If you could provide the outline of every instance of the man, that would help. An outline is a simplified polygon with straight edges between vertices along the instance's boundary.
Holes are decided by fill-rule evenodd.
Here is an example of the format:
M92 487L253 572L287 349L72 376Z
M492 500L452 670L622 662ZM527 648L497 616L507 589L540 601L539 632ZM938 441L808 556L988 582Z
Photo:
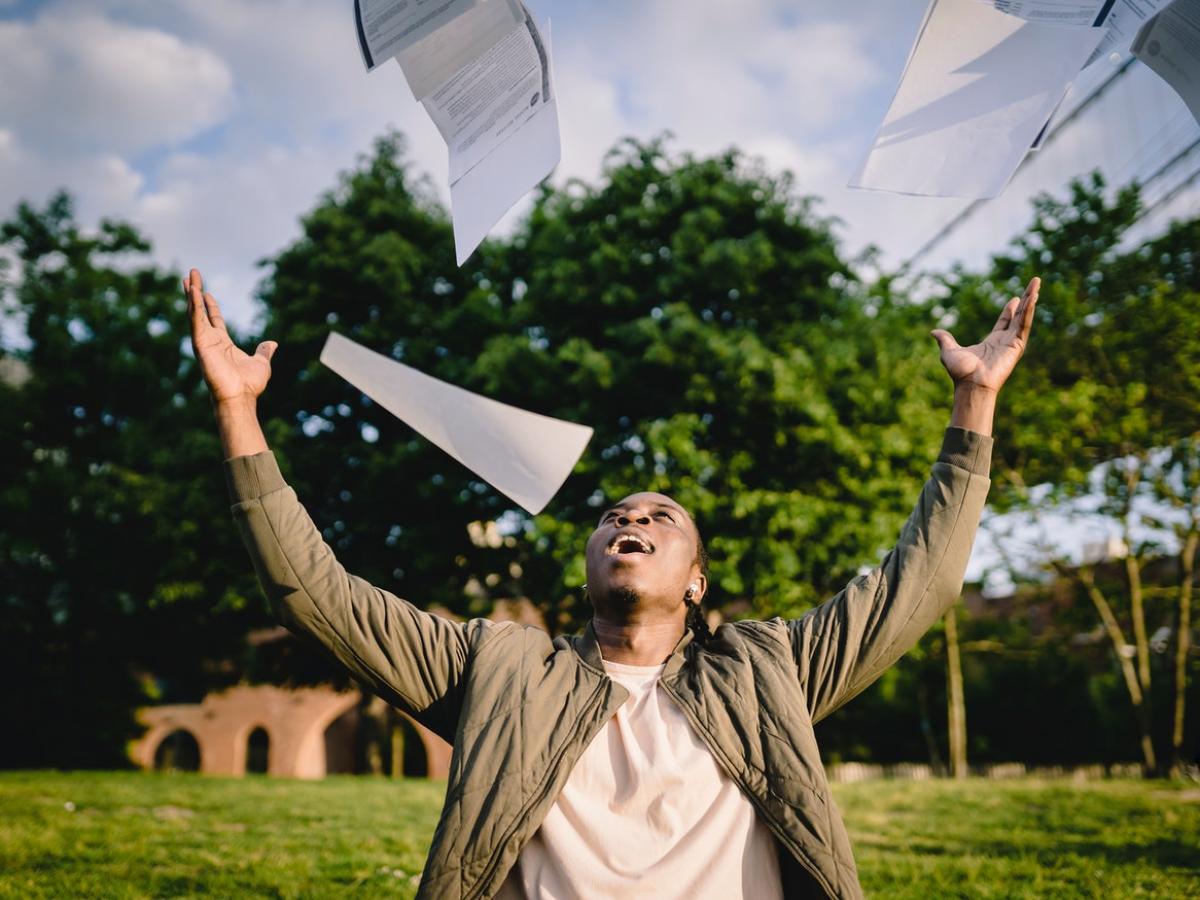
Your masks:
M725 623L710 636L698 609L707 589L703 544L689 513L665 495L638 492L605 511L586 546L587 589L596 614L582 636L553 639L535 628L477 620L459 624L432 615L344 571L280 474L257 421L256 400L269 382L273 341L246 355L228 337L218 307L194 269L186 282L195 351L212 393L237 520L264 590L288 628L317 638L368 687L454 744L445 804L423 874L420 896L432 898L529 897L861 897L849 842L825 780L812 725L863 690L914 644L956 599L986 496L995 398L1027 345L1037 300L1038 279L1008 304L985 341L964 349L945 331L933 331L954 386L953 410L940 455L896 546L878 567L800 619Z

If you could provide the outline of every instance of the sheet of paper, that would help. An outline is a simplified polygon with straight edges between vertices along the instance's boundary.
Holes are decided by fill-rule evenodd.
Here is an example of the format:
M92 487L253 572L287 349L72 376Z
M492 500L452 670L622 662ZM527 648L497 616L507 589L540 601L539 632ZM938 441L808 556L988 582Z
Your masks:
M422 100L452 78L458 72L524 23L526 14L518 0L481 0L460 16L398 53L396 58L416 99Z
M431 34L478 4L481 0L354 0L354 17L361 52L368 71L387 61L401 51Z
M557 108L548 41L544 42L531 16L526 12L524 26L512 32L422 101L448 146L450 187L457 260L461 266L500 218L525 194L553 171L561 156Z
M1104 8L1112 4L1113 0L984 0L992 5L997 10L1029 21L1043 24L1076 27L1090 27L1101 24Z
M1102 36L1102 28L1061 28L1029 22L1000 12L979 0L932 0L891 106L861 167L850 183L851 187L927 196L949 196L974 199L999 195L1051 115L1067 87Z
M1137 33L1147 20L1167 4L1170 0L1113 0L1105 6L1103 23L1105 35L1085 65L1090 65L1103 58L1113 58L1113 62L1120 62L1130 51L1131 45Z
M1132 45L1132 53L1171 86L1185 103L1193 116L1200 124L1200 0L1175 0L1171 4L1145 23Z
M320 356L322 363L533 515L541 511L562 485L583 452L593 432L591 428L529 412L454 386L372 351L341 335L331 332Z

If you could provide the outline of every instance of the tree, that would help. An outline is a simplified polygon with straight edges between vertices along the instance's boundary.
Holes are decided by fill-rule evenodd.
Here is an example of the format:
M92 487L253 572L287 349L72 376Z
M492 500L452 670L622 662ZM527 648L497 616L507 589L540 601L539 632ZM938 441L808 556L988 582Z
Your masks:
M772 177L734 152L708 159L670 158L661 142L623 144L610 156L601 185L543 189L530 216L509 242L489 244L464 270L454 268L449 222L405 168L398 139L388 138L304 220L304 236L276 260L263 293L268 310L263 336L281 341L274 383L266 396L275 420L272 435L328 535L356 571L396 585L410 598L467 613L486 612L497 598L525 595L541 607L552 630L577 629L589 615L581 600L582 546L603 501L637 489L667 490L694 512L710 539L716 581L730 614L797 614L839 587L893 540L937 448L950 393L924 320L859 286L810 200L796 197L789 179ZM314 363L329 327L437 376L512 404L595 426L597 436L548 512L533 519ZM487 522L501 523L491 542L470 539Z
M1107 634L1137 720L1143 764L1147 774L1158 770L1152 707L1152 665L1143 574L1147 561L1165 552L1160 542L1142 536L1144 523L1139 504L1153 491L1155 460L1200 432L1200 282L1193 256L1200 223L1184 223L1141 247L1126 248L1122 239L1140 212L1136 189L1121 190L1110 201L1098 175L1089 182L1075 182L1066 201L1043 196L1035 203L1034 225L981 276L959 271L949 279L959 322L983 321L995 308L991 298L998 288L1015 286L1033 274L1041 274L1045 283L1038 347L1014 377L1011 394L1022 398L1021 405L1000 418L997 441L1000 503L1049 510L1071 498L1097 497L1097 513L1120 525L1126 549L1119 562L1123 577L1118 587L1089 559L1082 566L1061 557L1050 561L1060 576L1072 580L1092 602ZM1114 602L1114 587L1124 593L1124 610ZM1030 491L1037 484L1052 485L1049 491Z
M246 629L266 617L238 556L219 479L219 448L207 420L211 414L188 359L180 360L181 302L178 280L147 262L148 244L129 226L106 221L92 234L76 225L68 197L58 194L41 210L23 204L0 228L0 242L16 260L0 282L6 326L0 351L10 377L0 382L0 437L6 477L0 490L0 597L0 677L6 686L0 714L10 737L0 749L0 765L124 765L126 740L138 733L132 710L147 699L198 699L208 687L229 680L214 664L240 655Z

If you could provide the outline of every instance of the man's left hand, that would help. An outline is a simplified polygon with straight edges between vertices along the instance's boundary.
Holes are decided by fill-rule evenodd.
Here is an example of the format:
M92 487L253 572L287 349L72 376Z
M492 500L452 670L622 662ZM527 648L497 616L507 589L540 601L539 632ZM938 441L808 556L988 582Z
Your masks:
M950 333L941 329L930 332L940 346L942 363L957 387L976 388L996 393L1008 379L1028 344L1040 287L1040 278L1033 277L1021 298L1014 297L1007 303L991 333L982 342L966 347L961 347Z

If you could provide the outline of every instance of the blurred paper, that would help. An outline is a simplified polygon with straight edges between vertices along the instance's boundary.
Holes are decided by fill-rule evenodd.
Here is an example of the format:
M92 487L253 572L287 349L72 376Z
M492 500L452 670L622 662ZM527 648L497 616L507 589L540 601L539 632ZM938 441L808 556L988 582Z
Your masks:
M1115 56L1114 62L1119 62L1129 52L1133 40L1144 23L1169 2L1169 0L1116 0L1106 5L1102 23L1105 29L1105 34L1100 43L1084 65L1090 65L1101 58Z
M1028 21L1042 24L1075 27L1090 27L1100 25L1113 0L983 0L999 11Z
M482 0L458 17L397 54L396 58L416 99L422 100L452 78L460 70L525 23L525 12L518 0Z
M549 50L527 10L524 26L512 32L422 102L447 143L452 214L458 265L462 265L490 230L517 201L553 171L561 156L557 108Z
M1132 45L1132 53L1171 86L1184 102L1196 120L1200 123L1200 0L1176 0L1147 21L1137 35Z
M999 195L1053 113L1068 86L1102 36L1102 28L1066 28L1033 23L1000 12L980 0L932 0L894 98L864 163L849 186L917 195L988 198Z
M369 72L395 55L458 17L477 4L481 0L354 0L354 17L361 53Z
M529 412L450 385L372 351L336 333L330 334L320 356L322 363L533 515L541 511L562 485L583 452L593 432L591 428Z

